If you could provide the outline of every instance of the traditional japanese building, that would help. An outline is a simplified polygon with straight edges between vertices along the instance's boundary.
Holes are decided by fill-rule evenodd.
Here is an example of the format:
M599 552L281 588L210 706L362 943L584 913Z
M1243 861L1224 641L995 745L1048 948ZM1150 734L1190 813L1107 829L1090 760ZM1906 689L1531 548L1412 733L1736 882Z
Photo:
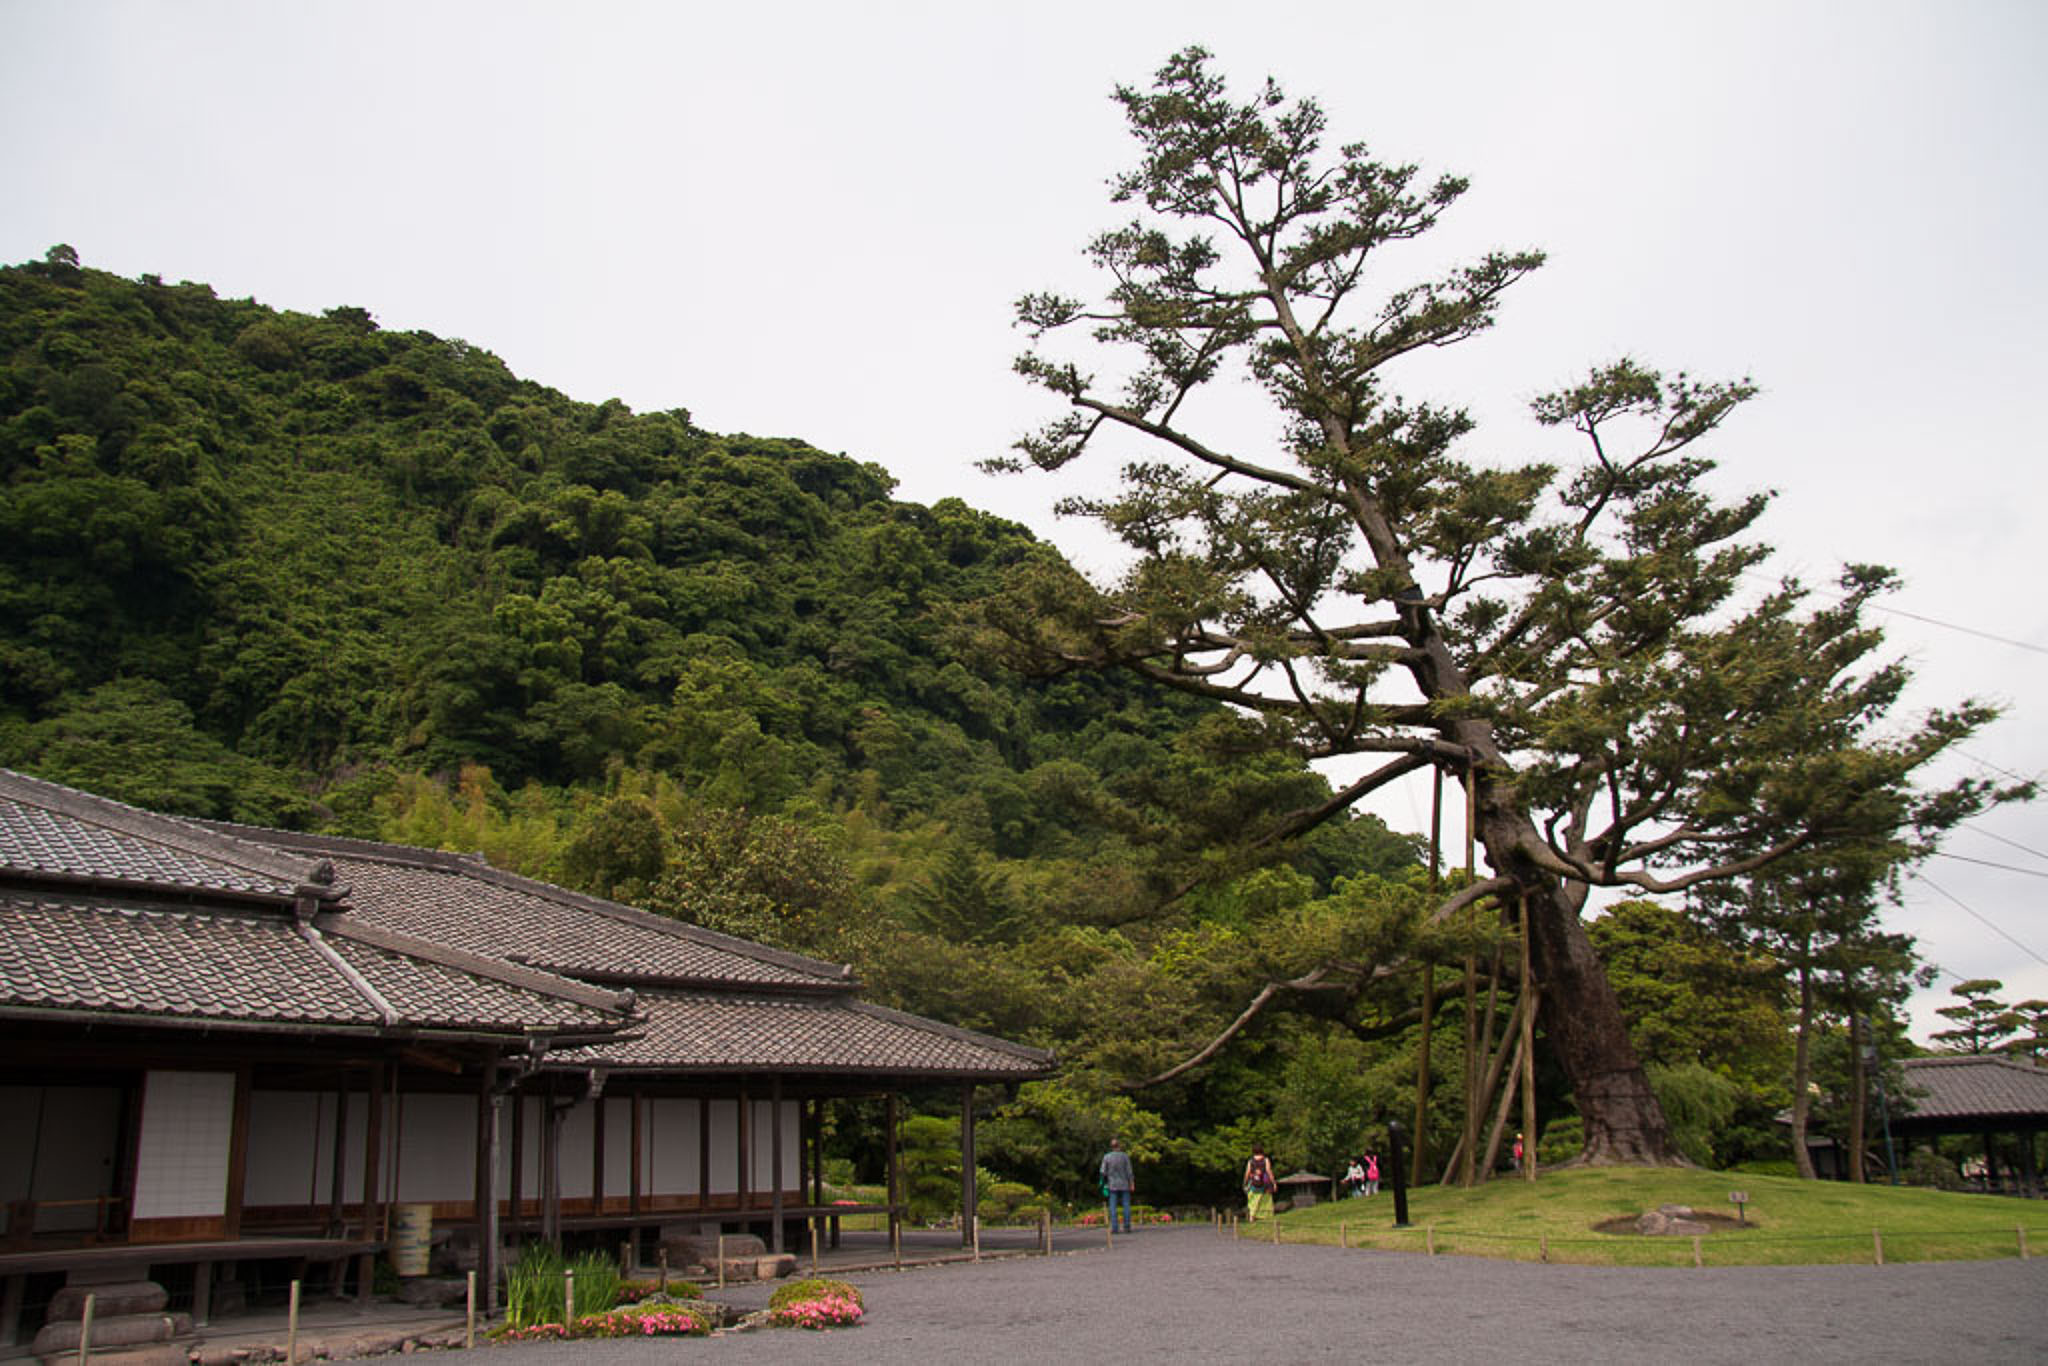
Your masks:
M216 1276L239 1261L286 1259L354 1268L360 1292L398 1206L430 1206L437 1226L475 1245L486 1283L504 1238L601 1227L628 1237L676 1222L759 1227L779 1247L788 1221L822 1215L820 1108L838 1097L886 1095L939 1083L958 1086L963 1106L963 1202L972 1213L972 1088L1048 1075L1050 1054L861 1002L852 971L500 871L475 858L402 846L228 826L159 815L0 769L0 1296L0 1344L12 1341L27 1278L117 1268L188 1280L202 1320ZM901 1215L892 1144L890 1216Z

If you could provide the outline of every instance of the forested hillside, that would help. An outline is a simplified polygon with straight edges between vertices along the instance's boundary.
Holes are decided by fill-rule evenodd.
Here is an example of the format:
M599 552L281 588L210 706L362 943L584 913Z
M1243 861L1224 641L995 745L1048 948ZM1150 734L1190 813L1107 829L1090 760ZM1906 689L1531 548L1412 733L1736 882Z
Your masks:
M1414 845L1368 819L1328 825L1280 864L1261 867L1235 846L1273 816L1322 798L1324 782L1232 714L1111 673L1028 680L983 665L948 632L948 607L991 593L1007 566L1054 553L1016 525L948 499L930 508L894 500L885 469L790 441L708 434L680 410L647 414L568 400L465 342L384 330L356 307L309 316L218 297L206 286L92 271L62 246L0 278L0 763L161 810L486 851L497 863L856 964L882 1000L1057 1047L1075 1070L1006 1141L1050 1180L1138 1110L1115 1087L1179 1060L1214 1034L1259 984L1386 923L1344 877L1414 868ZM1141 1125L1189 1162L1194 1137L1270 1107L1278 1076L1260 1064L1295 1053L1277 1025L1199 1087L1150 1093Z

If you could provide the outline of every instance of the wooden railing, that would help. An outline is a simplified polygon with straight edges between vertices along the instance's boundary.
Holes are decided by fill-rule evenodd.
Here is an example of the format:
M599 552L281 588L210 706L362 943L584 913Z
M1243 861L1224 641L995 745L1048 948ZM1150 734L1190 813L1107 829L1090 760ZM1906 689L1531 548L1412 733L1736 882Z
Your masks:
M17 1250L30 1247L39 1241L44 1245L55 1243L89 1244L103 1242L126 1231L128 1199L120 1194L58 1200L17 1200L6 1203L6 1229L0 1240L0 1247ZM64 1227L37 1227L48 1212L88 1208L94 1213L91 1228L67 1223Z

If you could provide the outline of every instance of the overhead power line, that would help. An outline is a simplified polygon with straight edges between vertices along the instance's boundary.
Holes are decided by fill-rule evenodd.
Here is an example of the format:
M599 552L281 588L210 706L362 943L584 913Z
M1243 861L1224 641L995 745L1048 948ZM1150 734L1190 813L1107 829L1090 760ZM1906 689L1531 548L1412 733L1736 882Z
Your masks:
M1869 604L1873 610L1884 612L2017 648L2041 654L2048 655L2048 647L2030 642L2007 637L1874 602Z
M2012 935L1920 872L1915 871L1911 876L1932 889L2038 962L2048 967L2048 959Z
M1978 833L2038 858L2048 859L2048 854L2024 844L1993 832L1972 821L1962 822Z
M1944 851L1935 851L1935 856L1989 868L2042 878L2048 878L2048 871L2024 868L1955 854Z
M1866 603L1871 610L1883 612L2035 653L2048 655L2048 646L2004 636L1972 627L1892 606L1876 601ZM1782 579L1757 569L1742 571L1744 577L1777 585L1782 583ZM1816 588L1808 590L1817 593L1827 593L1827 589ZM1847 601L1846 596L1836 595L1836 602Z

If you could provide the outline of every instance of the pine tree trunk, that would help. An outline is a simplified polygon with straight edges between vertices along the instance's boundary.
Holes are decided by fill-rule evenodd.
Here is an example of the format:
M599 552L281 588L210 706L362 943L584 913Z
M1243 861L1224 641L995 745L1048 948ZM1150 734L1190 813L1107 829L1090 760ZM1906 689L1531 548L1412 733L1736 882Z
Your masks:
M1852 1001L1849 1025L1849 1039L1851 1051L1851 1106L1849 1122L1850 1154L1850 1169L1847 1178L1853 1183L1863 1183L1865 1179L1863 1157L1866 1146L1866 1096L1868 1080L1866 1075L1859 1018Z
M1668 1125L1630 1042L1619 1003L1576 912L1554 883L1522 888L1527 898L1535 970L1543 985L1539 998L1540 1018L1552 1050L1569 1080L1584 1127L1585 1145L1579 1162L1592 1165L1687 1165L1672 1144Z
M1799 1001L1795 1045L1791 1123L1791 1139L1798 1175L1803 1179L1817 1179L1807 1141L1810 1101L1808 1089L1810 1070L1810 1034L1814 1000L1811 971L1802 954L1799 970Z

